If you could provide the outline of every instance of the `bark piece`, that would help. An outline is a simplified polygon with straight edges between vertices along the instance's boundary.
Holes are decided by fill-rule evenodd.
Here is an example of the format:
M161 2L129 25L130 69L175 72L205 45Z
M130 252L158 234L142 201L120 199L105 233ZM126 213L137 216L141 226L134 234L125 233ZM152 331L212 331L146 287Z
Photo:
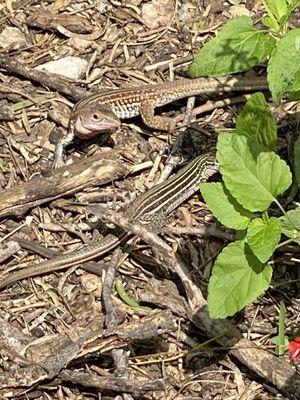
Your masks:
M1 202L0 207L0 217L11 215L19 216L24 214L28 209L58 198L64 195L68 195L76 192L84 188L104 184L117 179L127 174L128 170L122 161L103 159L103 156L91 157L56 170L49 171L48 176L36 176L31 180L15 187L0 191Z

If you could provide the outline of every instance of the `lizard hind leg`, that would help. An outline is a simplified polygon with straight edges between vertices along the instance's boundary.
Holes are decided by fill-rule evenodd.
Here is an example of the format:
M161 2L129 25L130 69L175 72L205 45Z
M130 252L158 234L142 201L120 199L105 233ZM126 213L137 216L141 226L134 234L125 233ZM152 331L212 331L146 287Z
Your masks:
M166 221L166 217L165 216L162 212L157 212L159 213L147 214L143 215L145 216L140 216L139 219L138 223L144 227L149 229L150 231L155 233L159 233L165 225Z
M142 101L140 107L140 114L145 125L149 127L157 130L166 131L170 133L174 131L175 130L175 126L174 119L169 117L159 116L154 114L156 105L155 100L149 100L145 101Z

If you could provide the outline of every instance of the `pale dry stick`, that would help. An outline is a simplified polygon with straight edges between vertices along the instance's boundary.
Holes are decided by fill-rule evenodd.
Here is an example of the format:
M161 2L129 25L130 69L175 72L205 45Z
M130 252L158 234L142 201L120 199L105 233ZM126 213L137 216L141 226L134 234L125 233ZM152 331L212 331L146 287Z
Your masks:
M192 113L194 106L196 97L193 96L188 98L186 109L181 127L179 128L177 136L173 145L172 146L171 154L167 159L163 170L160 177L158 179L155 184L156 185L168 179L174 168L178 166L182 161L182 154L181 156L183 139L187 128L190 123L192 117ZM176 124L173 125L176 126Z
M11 236L15 234L16 232L20 230L27 225L26 222L20 225L10 232L1 238L0 239L0 243L6 240Z
M3 248L0 249L0 263L2 263L13 256L15 254L21 249L20 245L17 242L13 241L9 241L9 242L5 244Z
M12 135L11 136L5 137L8 146L12 157L12 159L15 164L19 169L19 170L25 181L27 181L27 177L25 174L24 168L20 165L19 160L15 155L14 151L13 150L13 145L15 142ZM16 142L16 146L19 147L19 146ZM26 161L26 156L25 159ZM10 186L9 184L8 186Z
M160 162L161 162L162 154L161 156L160 151L156 156L153 163L152 167L147 177L147 182L153 182L154 178L155 180L155 175L158 170Z
M224 240L233 241L234 239L234 235L230 233L217 228L213 225L209 226L205 226L187 227L179 227L165 228L163 231L167 233L170 233L178 235L193 235L203 237L216 237Z
M119 38L114 45L110 53L110 54L109 58L108 63L112 63L112 61L114 58L115 53L117 49L120 44L122 39L120 38Z
M87 83L89 79L89 77L90 71L96 58L98 54L98 49L96 49L92 55L89 61L85 71L85 79Z
M158 62L153 64L151 64L145 67L144 70L147 72L158 69L162 71L167 70L169 67L170 62L172 62L174 67L180 65L184 64L189 63L193 60L193 56L191 55L187 56L186 56L174 59L170 59L163 61Z
M154 35L154 37L148 40L137 42L122 42L121 45L134 46L138 46L148 44L152 44L150 43L156 42L163 36L164 36L167 31L170 30L170 27L166 27L168 28L164 28L162 29L164 30L159 33Z
M192 112L192 116L197 116L201 114L209 112L215 110L213 109L221 108L227 105L232 105L245 102L249 99L251 95L245 94L246 95L242 95L216 101L207 101L205 104L198 107L194 108ZM174 122L175 124L180 123L184 118L186 116L181 114L174 118Z
M125 68L119 67L117 68L116 66L116 70L124 75L129 78L134 78L138 81L137 85L138 85L142 84L140 82L148 84L155 84L155 82L151 79L147 77L142 73L141 72L132 70L126 67ZM135 83L133 85L133 80L132 83L130 85L131 88Z
M121 322L120 317L117 312L115 308L114 302L112 300L112 293L113 285L115 277L115 272L121 256L121 249L116 249L113 254L108 267L106 270L104 281L103 283L102 296L104 307L106 312L105 323L107 330L106 334L113 331L117 325Z

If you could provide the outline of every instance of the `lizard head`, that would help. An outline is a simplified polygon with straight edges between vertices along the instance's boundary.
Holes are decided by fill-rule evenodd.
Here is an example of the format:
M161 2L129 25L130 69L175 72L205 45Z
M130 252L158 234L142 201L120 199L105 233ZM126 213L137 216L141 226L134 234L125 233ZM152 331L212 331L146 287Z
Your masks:
M94 104L90 104L80 108L74 112L71 118L70 123L74 130L75 135L81 138L89 138L94 136L102 132L113 131L120 127L121 122L117 116L113 112L110 108L103 105Z

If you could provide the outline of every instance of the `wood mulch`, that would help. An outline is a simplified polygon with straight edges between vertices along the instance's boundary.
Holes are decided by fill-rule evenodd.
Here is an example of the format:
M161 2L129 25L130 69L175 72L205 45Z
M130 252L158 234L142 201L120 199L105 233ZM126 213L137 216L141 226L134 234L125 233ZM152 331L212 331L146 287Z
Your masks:
M99 212L109 221L132 231L136 237L103 260L95 260L68 270L18 282L0 292L0 398L53 399L243 399L300 398L300 379L287 357L281 359L275 356L271 338L277 334L279 303L284 292L287 303L288 324L291 329L296 326L300 307L295 301L299 284L287 287L286 282L292 279L283 250L281 267L276 273L276 280L284 285L270 291L230 321L210 320L206 310L207 285L214 258L234 234L219 226L197 194L174 212L163 234L158 237L136 226L114 211L148 189L158 177L174 136L148 131L139 118L127 122L109 138L95 138L87 142L78 141L67 150L66 166L58 170L52 170L54 144L60 136L66 134L72 104L91 91L160 82L184 76L195 52L232 16L247 12L256 22L262 17L260 2L250 1L236 5L230 2L195 0L67 1L6 0L0 4L0 119L0 277L58 254L82 248L84 244L100 240L104 230L87 210L84 204L99 203ZM231 129L241 106L241 98L228 99L217 94L197 101L205 107L186 133L184 149L189 158L215 146L217 129ZM40 65L67 57L77 57L85 62L83 72L76 79L36 69ZM185 100L168 106L161 111L179 120L184 117ZM119 294L125 289L127 296L139 302L142 307L131 307ZM285 138L295 128L287 122L280 127ZM298 250L289 248L291 254Z

